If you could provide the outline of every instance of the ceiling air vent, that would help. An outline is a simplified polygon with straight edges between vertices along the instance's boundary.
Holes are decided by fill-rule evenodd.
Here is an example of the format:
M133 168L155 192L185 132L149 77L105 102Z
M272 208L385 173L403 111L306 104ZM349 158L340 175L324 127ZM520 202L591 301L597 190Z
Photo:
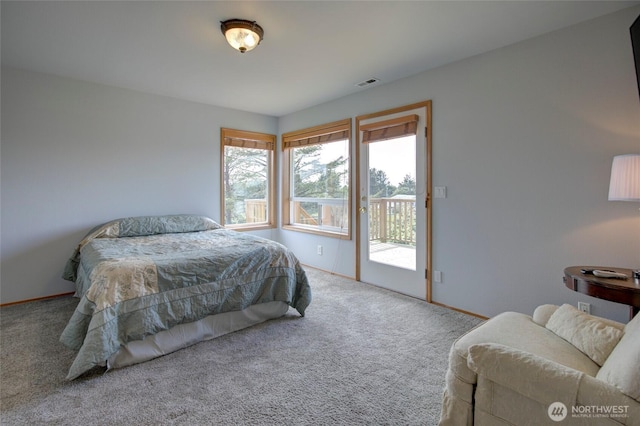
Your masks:
M379 83L380 81L379 79L375 78L371 78L366 80L365 80L356 84L357 87L364 87Z

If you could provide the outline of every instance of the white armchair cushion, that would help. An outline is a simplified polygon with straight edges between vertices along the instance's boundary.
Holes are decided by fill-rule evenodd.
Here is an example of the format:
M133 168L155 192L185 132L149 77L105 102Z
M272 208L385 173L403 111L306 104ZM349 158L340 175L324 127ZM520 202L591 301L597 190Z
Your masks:
M507 387L529 398L542 403L549 404L556 401L560 401L568 405L575 403L579 384L584 373L577 371L531 353L493 343L472 345L469 349L468 365L470 369L494 382Z
M640 403L640 313L625 326L624 335L601 368L595 378L605 381L614 386L622 392Z
M547 322L546 327L557 335L570 343L594 361L599 366L603 365L622 337L623 333L620 329L608 324L597 317L586 314L580 311L568 304L564 304L553 313Z

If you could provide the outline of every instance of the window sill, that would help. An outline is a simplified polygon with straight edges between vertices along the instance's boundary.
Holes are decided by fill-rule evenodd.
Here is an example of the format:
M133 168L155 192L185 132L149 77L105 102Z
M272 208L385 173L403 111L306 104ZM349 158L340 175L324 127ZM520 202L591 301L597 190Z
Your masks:
M254 225L250 224L244 224L224 225L222 226L226 229L237 231L252 231L273 229L277 227L273 224L268 224L263 223L259 224Z
M346 240L350 240L351 238L350 232L345 234L345 233L334 232L330 231L317 229L309 227L300 226L288 224L289 225L283 225L281 229L285 230L306 233L311 234L318 235Z

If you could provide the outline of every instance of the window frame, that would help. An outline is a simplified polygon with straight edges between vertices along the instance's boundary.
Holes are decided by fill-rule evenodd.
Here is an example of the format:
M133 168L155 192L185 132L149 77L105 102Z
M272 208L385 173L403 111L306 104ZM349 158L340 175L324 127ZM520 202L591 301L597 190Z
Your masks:
M281 137L281 143L283 154L282 204L282 229L331 237L350 240L352 233L352 201L353 175L352 134L351 130L352 124L352 118L345 119L308 128L285 133ZM304 225L292 223L293 196L292 192L293 188L292 176L293 170L293 160L292 149L304 146L323 144L344 140L344 138L331 140L331 135L346 135L348 150L348 159L347 163L348 171L348 179L347 198L344 202L347 221L346 232L338 232L319 228L312 225Z
M277 136L270 134L226 128L221 127L220 136L220 224L226 228L240 231L244 231L266 229L272 229L277 227L276 212L276 175L277 165L276 146ZM265 222L234 224L225 224L225 211L226 210L224 176L225 170L225 146L241 148L264 149L267 153L267 221Z

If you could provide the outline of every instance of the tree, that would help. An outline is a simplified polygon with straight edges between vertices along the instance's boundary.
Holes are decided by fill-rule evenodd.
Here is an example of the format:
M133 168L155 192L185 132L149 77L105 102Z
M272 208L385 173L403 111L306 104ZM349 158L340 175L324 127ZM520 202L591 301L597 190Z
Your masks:
M244 199L266 199L267 195L268 151L261 149L243 148L227 146L224 151L224 161L223 180L225 195L225 223L230 224L244 223L246 219L244 204Z
M330 222L335 224L343 208L337 208L338 212L329 212L336 207L324 201L325 199L342 200L348 199L349 182L348 157L339 154L335 148L341 145L316 144L298 147L291 149L293 182L293 196L297 198L296 211L304 218L305 223L317 224L321 223L326 224ZM336 141L343 144L347 141ZM299 218L295 220L303 220Z
M408 173L399 184L397 188L392 195L416 195L416 181Z
M383 198L391 196L394 192L396 188L391 184L385 172L386 171L375 169L377 168L371 168L369 172L369 192L371 198Z
M296 197L319 198L345 198L348 190L348 169L346 166L349 159L341 156L326 163L320 161L322 145L310 145L305 147L297 148L295 150L293 169L294 177L294 189Z
M317 187L316 182L320 179L321 167L319 160L320 155L321 145L309 145L293 149L292 151L293 159L293 167L294 189L296 197L317 197Z
M336 159L326 164L324 171L321 177L321 182L323 182L323 187L324 197L329 198L346 198L348 189L348 184L346 180L348 177L348 171L345 166L347 159L341 156Z

